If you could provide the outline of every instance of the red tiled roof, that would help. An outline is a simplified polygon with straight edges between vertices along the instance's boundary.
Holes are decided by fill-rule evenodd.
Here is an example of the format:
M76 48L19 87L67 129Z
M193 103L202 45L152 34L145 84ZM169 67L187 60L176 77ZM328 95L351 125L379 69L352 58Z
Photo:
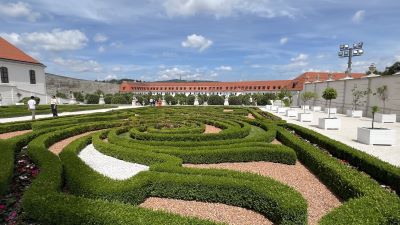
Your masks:
M319 76L319 81L325 81L329 79L329 73L327 72L306 72L293 79L294 82L299 82L303 83L307 81L309 82L313 82L317 80ZM342 79L346 77L346 74L344 73L340 73L334 72L332 77L333 80L337 80ZM352 73L352 78L360 78L364 76L366 76L366 74L362 73Z
M36 64L42 64L36 60L19 49L15 46L10 43L1 37L0 38L0 59L4 59L18 61L31 63Z

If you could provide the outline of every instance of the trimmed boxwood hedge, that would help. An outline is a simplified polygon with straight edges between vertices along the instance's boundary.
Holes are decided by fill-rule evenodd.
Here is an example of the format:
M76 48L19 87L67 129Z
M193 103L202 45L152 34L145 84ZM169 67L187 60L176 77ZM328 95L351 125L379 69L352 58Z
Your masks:
M400 168L392 165L364 152L360 151L338 141L332 139L316 132L300 126L293 124L287 124L286 126L291 129L304 138L318 145L327 150L331 154L336 157L340 159L348 161L351 165L365 172L370 175L375 179L384 184L388 185L395 190L400 195Z
M336 159L321 151L309 143L303 141L288 131L283 128L277 128L277 138L284 144L293 148L297 153L299 160L304 164L327 186L337 195L346 201L343 205L335 209L330 213L324 216L320 223L325 225L342 224L400 224L400 198L396 195L385 190L374 180L357 170L347 166Z

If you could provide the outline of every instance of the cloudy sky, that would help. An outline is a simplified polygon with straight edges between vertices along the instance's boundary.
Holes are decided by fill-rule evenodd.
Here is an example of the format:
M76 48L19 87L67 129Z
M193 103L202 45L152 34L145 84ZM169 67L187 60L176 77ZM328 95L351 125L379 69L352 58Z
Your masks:
M365 52L363 56L354 58L353 71L363 72L374 61L380 70L400 59L400 17L398 13L400 1L396 0L204 0L72 0L65 1L45 0L26 0L16 1L0 0L0 35L16 45L46 65L46 72L87 79L131 78L151 81L177 78L217 80L225 81L246 80L290 79L305 71L344 71L346 67L346 60L337 57L338 45L342 43L351 44L363 40Z

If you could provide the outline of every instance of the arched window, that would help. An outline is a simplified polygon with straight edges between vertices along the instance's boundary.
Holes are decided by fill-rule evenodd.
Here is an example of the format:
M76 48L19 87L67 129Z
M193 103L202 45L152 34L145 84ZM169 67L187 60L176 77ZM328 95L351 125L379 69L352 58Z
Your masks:
M8 70L6 67L0 67L1 82L4 83L9 83Z
M36 84L36 78L35 71L34 70L30 70L29 73L30 80L30 84Z

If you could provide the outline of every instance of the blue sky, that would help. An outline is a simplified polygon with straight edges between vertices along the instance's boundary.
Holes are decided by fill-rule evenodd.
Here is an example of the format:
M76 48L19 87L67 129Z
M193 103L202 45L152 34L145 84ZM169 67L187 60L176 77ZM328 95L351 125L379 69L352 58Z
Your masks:
M354 58L353 71L364 72L373 61L380 70L400 59L400 17L398 13L400 0L354 0L350 1L338 0L133 0L71 0L65 1L43 0L28 0L14 1L0 0L0 35L13 43L46 65L46 72L87 79L131 78L149 81L179 78L217 80L225 81L250 80L290 79L306 71L345 71L347 61L337 57L338 45L344 43L351 44L363 40L365 55Z

